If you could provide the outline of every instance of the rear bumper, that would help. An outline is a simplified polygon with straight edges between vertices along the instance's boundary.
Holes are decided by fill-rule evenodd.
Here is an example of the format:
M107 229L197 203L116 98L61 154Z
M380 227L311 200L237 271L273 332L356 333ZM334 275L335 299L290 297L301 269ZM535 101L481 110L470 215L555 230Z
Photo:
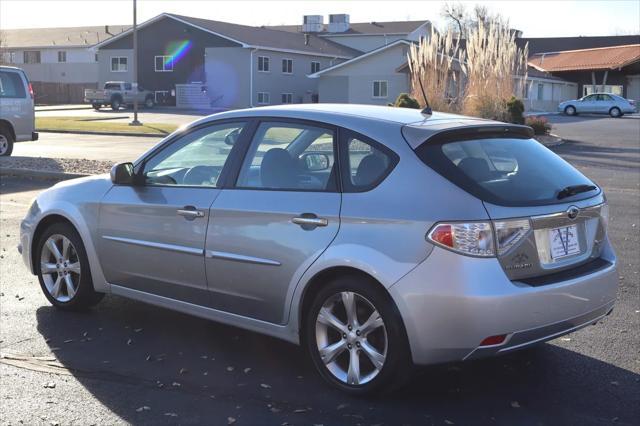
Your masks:
M390 291L403 319L409 340L413 361L417 364L429 364L478 358L515 350L569 333L598 320L611 311L615 300L618 283L615 256L608 246L604 257L611 264L592 273L555 283L536 287L508 279L496 258L473 258L460 255L435 247L429 258L391 287ZM481 347L480 343L488 336L507 335L505 341L498 345Z

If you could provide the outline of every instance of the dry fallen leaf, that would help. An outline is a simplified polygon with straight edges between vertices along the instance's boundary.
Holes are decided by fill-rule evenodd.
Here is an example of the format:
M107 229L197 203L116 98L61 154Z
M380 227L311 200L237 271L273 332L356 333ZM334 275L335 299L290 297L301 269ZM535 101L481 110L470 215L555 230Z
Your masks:
M233 366L229 366L225 369L229 372L230 372L234 371L234 367Z
M182 375L187 373L189 371L185 368L182 368L178 371L180 372L178 373Z
M511 407L516 408L520 408L520 404L516 401L512 401L511 403Z
M270 385L263 383L259 385L261 386L261 387L265 389L270 389L271 387Z
M243 370L245 374L249 373L252 369L250 368L246 368Z
M177 417L178 415L176 413L170 412L164 413L165 416L173 417Z
M45 383L43 387L45 388L49 388L52 389L56 387L56 384L53 382L48 382L46 383Z

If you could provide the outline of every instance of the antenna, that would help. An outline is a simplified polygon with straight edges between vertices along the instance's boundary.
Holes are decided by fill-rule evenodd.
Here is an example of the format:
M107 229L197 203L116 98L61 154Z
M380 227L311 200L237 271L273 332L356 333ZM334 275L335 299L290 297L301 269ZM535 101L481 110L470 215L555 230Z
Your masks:
M421 110L421 114L425 116L427 118L431 116L432 114L432 110L429 104L429 102L425 91L422 83L422 79L418 77L418 80L421 90L424 99L426 104L425 106L426 107Z

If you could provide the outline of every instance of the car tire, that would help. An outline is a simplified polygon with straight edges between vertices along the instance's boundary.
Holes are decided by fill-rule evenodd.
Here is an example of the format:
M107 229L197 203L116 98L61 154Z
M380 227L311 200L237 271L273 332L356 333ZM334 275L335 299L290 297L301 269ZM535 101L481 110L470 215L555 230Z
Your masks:
M0 127L0 156L10 156L12 152L14 143L14 139L12 134L8 128L4 127Z
M150 109L154 107L155 106L155 102L153 98L151 97L147 97L144 102L145 108Z
M67 223L58 222L51 225L45 229L38 239L34 261L34 269L38 277L42 291L51 304L62 310L83 310L95 305L104 297L103 293L96 292L93 286L90 268L84 245L80 236L73 226Z
M96 103L92 104L93 109L97 111L100 110L101 106L101 104L94 104Z
M122 103L120 99L119 98L115 98L111 100L111 109L114 111L118 111L122 105Z
M617 107L614 107L609 110L609 115L613 118L619 118L623 115L622 114L621 110Z
M401 317L388 293L372 280L355 275L349 275L336 278L325 285L315 295L303 320L303 341L314 365L322 377L331 385L353 395L369 395L394 390L400 387L407 381L412 365L407 337ZM352 301L355 308L350 310L356 314L350 325L346 307ZM326 351L330 347L337 348L332 351Z
M570 105L570 106L565 107L564 111L566 115L571 116L573 116L577 114L576 108L575 107Z

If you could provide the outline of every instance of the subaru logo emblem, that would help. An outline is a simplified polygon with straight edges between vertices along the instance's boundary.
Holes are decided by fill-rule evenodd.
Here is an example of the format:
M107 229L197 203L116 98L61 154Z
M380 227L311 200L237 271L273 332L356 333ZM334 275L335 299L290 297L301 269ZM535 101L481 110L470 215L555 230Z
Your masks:
M580 211L580 209L579 208L575 206L572 206L567 209L567 215L569 219L574 219L579 215Z

